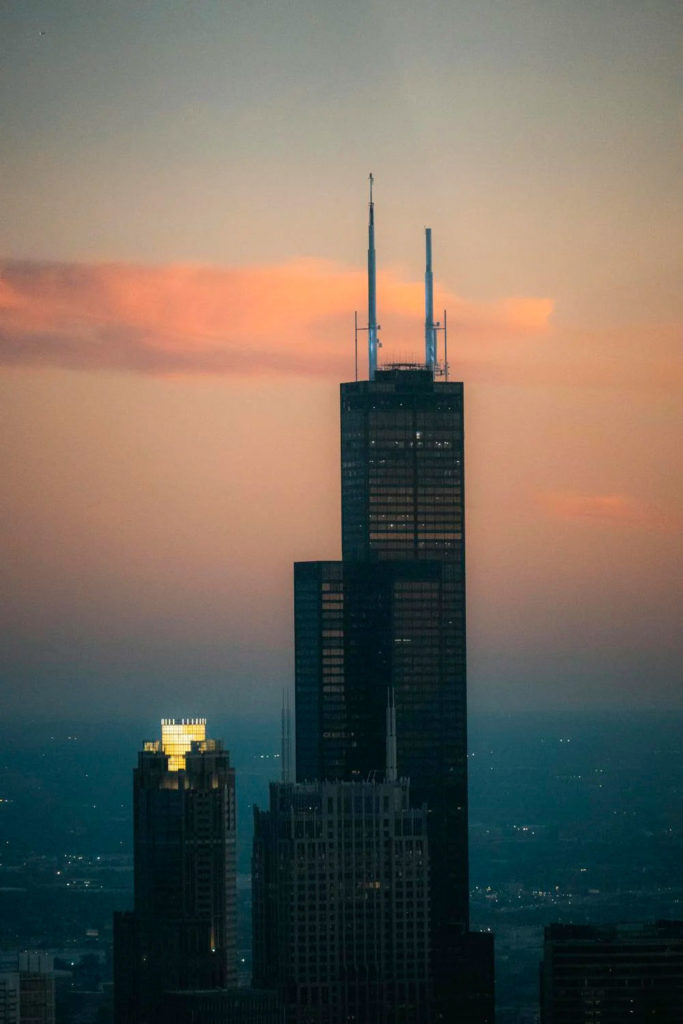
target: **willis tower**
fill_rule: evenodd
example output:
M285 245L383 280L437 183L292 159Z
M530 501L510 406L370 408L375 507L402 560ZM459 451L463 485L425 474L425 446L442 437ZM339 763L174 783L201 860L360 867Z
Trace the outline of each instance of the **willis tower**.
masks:
M434 1020L493 1021L493 937L469 932L467 773L463 384L449 381L447 364L438 366L433 301L430 229L426 229L425 320L425 363L377 365L378 329L376 314L374 220L371 175L369 214L368 283L368 380L341 384L342 561L295 563L296 780L366 779L384 768L386 692L394 692L398 775L410 779L413 802L427 804L430 854L431 961Z

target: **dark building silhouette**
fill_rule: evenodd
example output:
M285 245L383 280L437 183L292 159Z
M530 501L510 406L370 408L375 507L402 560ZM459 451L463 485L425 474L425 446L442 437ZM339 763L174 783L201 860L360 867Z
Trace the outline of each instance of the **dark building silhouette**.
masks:
M662 921L652 924L598 926L552 925L545 929L544 957L541 969L541 1019L544 1024L647 1024L679 1024L683 1019L683 921Z
M162 1015L164 1020L173 1024L284 1024L284 1012L275 992L269 991L263 992L247 988L231 988L187 991L170 991L165 993L162 1002Z
M166 991L223 989L236 984L236 939L235 780L228 756L220 741L205 739L205 719L162 721L162 740L145 742L134 773L134 843L135 899L133 912L115 915L114 931L115 1018L118 1024L155 1022L168 1019L162 1009Z
M375 380L341 385L343 561L336 563L297 563L295 573L297 778L354 778L383 767L386 688L393 688L396 704L399 773L410 778L415 800L427 802L439 833L433 831L432 862L443 889L443 923L435 916L434 925L439 933L467 930L468 896L463 421L462 384L435 381L431 369L377 369ZM449 940L444 934L436 944L442 949Z
M0 953L0 1024L55 1024L55 978L53 962L53 956L43 951L24 951L15 953Z
M428 806L431 873L431 955L436 1019L485 1022L493 1019L493 937L470 935L468 862L463 384L437 379L431 299L431 239L428 232L426 352L425 365L402 364L376 368L374 304L374 218L371 200L369 269L369 308L370 380L341 384L342 561L295 564L296 779L360 779L383 767L384 711L387 689L395 693L398 773L410 779L413 799Z
M426 807L412 808L406 780L271 784L269 811L255 810L255 834L252 876L254 919L254 984L278 991L291 1024L345 1024L349 1021L371 1024L423 1024L430 1019L429 862Z

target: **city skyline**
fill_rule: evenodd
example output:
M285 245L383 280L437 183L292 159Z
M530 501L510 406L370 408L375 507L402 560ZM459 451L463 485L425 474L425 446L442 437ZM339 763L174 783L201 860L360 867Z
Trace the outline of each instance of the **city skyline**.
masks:
M353 379L353 310L364 310L364 209L358 201L370 168L377 178L380 358L416 356L422 340L422 228L434 228L435 314L448 307L450 368L467 386L470 707L474 709L680 707L679 580L681 375L675 77L682 16L667 3L594 10L585 6L529 3L513 13L496 7L428 5L421 20L402 3L395 18L382 2L344 14L331 5L272 8L118 4L116 10L31 2L2 9L8 159L3 188L9 213L1 240L0 352L3 430L5 604L2 713L102 717L134 705L152 718L175 708L189 714L277 714L280 688L292 678L290 560L339 557L336 381Z

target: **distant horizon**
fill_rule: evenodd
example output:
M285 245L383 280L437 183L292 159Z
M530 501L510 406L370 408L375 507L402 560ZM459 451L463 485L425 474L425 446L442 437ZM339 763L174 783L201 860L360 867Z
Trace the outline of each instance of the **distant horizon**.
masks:
M163 717L199 717L207 719L207 734L216 739L226 739L212 733L212 722L225 723L231 721L256 727L262 726L268 729L277 728L278 742L280 733L280 708L265 717L246 714L213 714L193 711L164 714L156 718L142 714L138 717L124 716L105 716L100 718L58 717L20 714L0 717L0 730L31 725L41 728L78 726L87 729L96 729L104 725L111 725L118 728L149 722L154 734L143 738L155 738ZM606 706L587 709L537 708L530 710L515 709L507 710L474 709L468 711L468 724L480 721L511 721L531 724L544 720L575 722L627 719L641 716L662 718L677 717L683 718L683 708L667 708L651 706L622 706L618 708Z

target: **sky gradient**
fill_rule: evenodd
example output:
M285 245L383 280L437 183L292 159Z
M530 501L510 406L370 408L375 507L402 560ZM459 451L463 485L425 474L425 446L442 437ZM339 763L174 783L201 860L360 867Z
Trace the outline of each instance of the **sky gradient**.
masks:
M669 1L365 2L49 2L0 0L0 97L3 127L0 248L0 422L2 434L2 715L131 716L270 713L292 680L292 561L340 556L338 382L353 378L353 310L365 310L367 173L375 173L381 358L418 358L422 346L424 225L433 229L436 309L448 308L450 373L466 385L469 660L471 707L482 710L683 707L682 390L680 66L683 8Z

